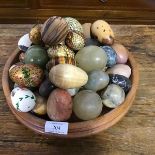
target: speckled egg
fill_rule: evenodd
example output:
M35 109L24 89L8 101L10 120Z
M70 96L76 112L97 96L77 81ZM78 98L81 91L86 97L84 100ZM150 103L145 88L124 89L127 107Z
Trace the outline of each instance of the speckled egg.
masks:
M34 87L38 86L41 82L43 78L43 70L37 66L32 64L19 64L21 65L17 65L13 67L9 70L9 75L12 81L19 85L19 86L28 87Z
M69 27L69 30L73 31L77 31L83 33L83 29L82 26L79 21L74 18L70 17L66 17L65 19Z
M18 48L23 51L26 52L29 47L30 47L32 43L29 37L29 34L26 34L20 38L18 42Z
M111 67L116 64L117 57L116 52L113 50L114 49L109 46L101 46L102 49L106 52L107 58L107 67Z
M70 31L67 35L66 40L65 38L66 45L72 49L73 50L79 50L84 47L85 43L84 37L82 33L74 31Z
M124 102L125 98L125 93L123 89L119 86L114 84L109 84L111 85L108 85L107 89L101 93L101 97L104 105L110 108L115 108Z
M49 60L46 50L39 45L32 45L27 51L25 55L24 60L25 64L35 64L41 67L41 68L45 68L46 64L48 61Z
M42 27L41 31L41 35L43 42L47 45L51 46L56 45L64 41L68 32L69 28L68 30L68 25L65 19L61 17L55 16L53 16L46 20Z
M110 26L106 21L102 20L98 20L96 21L92 24L91 29L92 34L96 39L97 37L97 39L100 43L108 45L112 45L114 41L114 35L113 31Z
M122 75L114 74L109 74L110 79L110 83L119 85L125 92L126 93L130 90L131 86L131 80L128 78Z
M11 92L11 99L13 107L17 110L21 112L28 112L32 110L35 106L36 102L36 98L34 94L29 90L26 88L21 88L18 87L14 88Z

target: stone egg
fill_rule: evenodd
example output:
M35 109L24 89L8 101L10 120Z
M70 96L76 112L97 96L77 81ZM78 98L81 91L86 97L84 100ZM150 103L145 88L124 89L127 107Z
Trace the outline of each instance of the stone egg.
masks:
M36 93L35 94L36 100L36 104L32 111L33 112L38 115L45 115L47 112L47 99L43 98L43 97Z
M12 81L19 85L19 86L26 87L34 87L38 86L41 82L43 78L43 76L44 74L42 69L35 65L31 64L19 64L21 65L16 65L9 70L9 75Z
M105 51L107 55L107 60L108 58L107 63L107 67L111 67L116 64L117 57L116 52L113 50L114 49L109 46L101 46L101 48Z
M75 54L75 59L77 63L77 66L81 68L87 72L94 71L92 70L104 69L107 63L107 56L104 50L101 48L100 47L91 45L92 46L87 46L78 51L76 55Z
M58 88L54 90L50 95L47 102L47 113L50 119L56 121L64 121L69 119L72 113L72 99L70 95L66 90L60 89L58 89Z
M103 105L100 96L96 93L90 90L84 90L79 92L78 92L75 96L73 100L73 110L76 116L82 120L89 120L93 119L97 117L101 114Z
M110 26L106 21L102 20L98 20L94 22L91 27L91 32L94 37L97 38L97 39L100 43L108 45L112 45L114 41L114 35L113 31Z
M115 108L124 102L125 98L125 93L123 89L119 86L114 84L110 84L105 91L101 92L101 96L103 103L106 107L113 108Z
M122 75L114 74L109 74L110 79L110 83L118 85L125 91L126 94L130 89L131 87L131 80L128 78Z
M36 98L34 94L29 90L26 88L21 88L18 87L14 88L11 92L11 99L13 107L18 111L23 112L28 112L32 110L35 106L36 102Z
M85 38L91 38L91 33L90 29L92 24L90 23L85 23L82 25L83 29L83 33Z
M69 88L71 89L66 89L68 93L72 96L76 95L78 92L80 88Z
M51 92L56 88L47 77L41 84L39 88L39 94L43 97L48 97Z
M18 44L18 48L23 51L26 52L29 47L30 47L32 43L29 37L29 34L26 34L24 35L19 39Z
M128 78L130 77L131 73L131 69L128 65L124 64L117 64L107 70L106 72L109 74L115 74L122 75Z
M49 59L47 53L45 49L38 45L32 45L27 51L25 54L25 56L24 60L25 64L35 64L41 67L41 68L45 68L46 64L47 63Z
M46 20L42 27L41 32L41 36L43 41L46 45L51 46L56 45L64 41L68 32L69 28L68 30L68 25L65 19L61 17L55 16L53 16Z
M95 70L88 73L88 81L84 87L89 90L97 91L101 90L107 86L109 82L109 75L106 73L100 70Z
M71 48L73 50L79 50L84 47L85 43L84 37L82 33L74 31L70 31L67 35L65 41L67 46Z
M83 29L82 26L79 21L74 18L70 17L66 17L63 19L65 19L68 25L70 31L77 31L83 33Z

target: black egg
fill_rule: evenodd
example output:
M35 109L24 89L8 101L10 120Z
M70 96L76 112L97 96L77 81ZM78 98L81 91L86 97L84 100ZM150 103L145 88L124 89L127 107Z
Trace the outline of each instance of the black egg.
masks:
M126 93L130 90L131 86L131 80L128 78L122 75L114 74L109 74L110 81L109 82L109 83L119 85L125 92Z

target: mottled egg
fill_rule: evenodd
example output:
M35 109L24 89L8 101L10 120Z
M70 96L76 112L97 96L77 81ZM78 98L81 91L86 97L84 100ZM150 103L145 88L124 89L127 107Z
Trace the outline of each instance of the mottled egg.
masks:
M11 92L11 99L13 107L17 110L21 112L27 112L31 111L34 107L36 103L35 100L36 102L36 98L35 96L31 91L26 88L21 88L18 87L14 88Z
M87 46L78 51L75 57L76 63L77 61L77 66L81 68L87 72L89 72L95 70L102 69L106 66L107 62L107 56L104 50L101 48L100 47L91 45L92 46Z
M124 64L117 64L107 70L107 73L110 74L115 74L122 75L128 78L130 77L131 73L131 69L128 65Z
M125 92L126 93L130 90L131 86L131 80L128 78L122 75L114 74L109 74L110 79L110 83L116 84L120 86Z
M18 42L18 48L23 51L26 52L29 47L30 47L32 43L29 37L29 34L26 34L20 38Z
M27 51L25 55L25 56L24 60L25 64L35 64L43 68L45 68L46 64L48 61L49 60L46 50L39 45L32 45Z
M76 65L76 62L74 58L75 56L74 52L69 48L65 45L55 45L57 46L53 46L49 48L47 52L48 52L48 56L50 57L50 60L46 66L49 71L53 66L54 66L58 64L69 64Z
M111 67L116 64L117 57L116 52L113 50L114 49L109 46L101 46L102 49L106 52L107 56L107 67Z
M72 96L76 95L78 92L80 88L69 88L71 89L67 89L67 92Z
M47 112L47 99L43 98L43 97L36 93L35 94L36 100L36 104L32 111L33 112L38 115L45 115Z
M88 73L88 81L84 87L89 90L97 91L101 90L107 86L109 82L109 75L106 73L100 70L95 70Z
M125 98L125 93L123 89L119 86L114 84L109 84L111 85L108 85L107 89L101 93L101 97L104 105L110 108L115 108L124 102Z
M72 99L70 95L66 90L60 89L58 89L58 88L54 90L50 95L47 102L47 113L50 119L56 121L64 121L69 119L72 113Z
M19 64L21 65L17 65L13 67L9 70L9 75L12 81L19 85L20 86L30 87L34 87L38 86L41 82L43 78L43 70L37 66L32 64Z
M101 114L102 110L102 105L103 107L102 101L99 95L96 93L90 90L85 90L78 92L75 96L73 100L73 110L76 116L82 120L89 120L93 119L97 117Z
M60 43L64 41L66 37L66 36L68 33L68 25L65 19L61 17L55 16L53 16L46 20L42 27L41 31L41 35L42 39L45 44L50 46L59 44Z
M74 18L70 17L66 17L65 19L68 25L70 31L77 31L83 33L83 29L82 26L79 21Z
M102 20L98 20L96 21L92 24L91 29L92 35L96 38L97 38L98 41L103 44L112 45L114 41L114 35L113 31L110 26L106 21Z
M123 45L116 43L115 42L112 46L112 48L116 51L117 55L117 63L118 63L121 64L119 63L123 64L127 62L128 58L128 51Z
M74 31L70 31L67 35L65 41L67 46L71 48L73 50L79 50L84 47L85 43L84 37L82 33Z
M36 25L30 30L29 35L29 37L33 44L40 44L41 42L41 25Z

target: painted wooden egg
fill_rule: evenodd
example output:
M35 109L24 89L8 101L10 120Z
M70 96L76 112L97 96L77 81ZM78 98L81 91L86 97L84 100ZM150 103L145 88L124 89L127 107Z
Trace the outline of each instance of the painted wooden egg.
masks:
M131 69L128 65L124 64L117 64L107 70L106 72L109 74L115 74L122 75L128 78L130 77L131 73Z
M128 78L122 75L114 74L109 74L110 79L110 83L116 84L120 86L125 92L126 93L130 90L131 86L131 80Z
M33 44L40 44L41 42L41 25L36 25L30 30L29 35L29 37Z
M48 61L49 60L48 55L45 49L43 48L39 45L32 45L27 51L25 54L24 60L25 64L35 64L43 68L45 68L46 64Z
M50 57L50 60L46 66L49 70L54 66L58 64L69 64L76 65L76 62L74 58L75 56L74 52L69 48L65 45L55 45L57 46L53 46L49 48L47 52L48 52L48 56Z
M113 31L110 26L106 21L102 20L98 20L96 21L92 24L91 29L92 35L96 38L97 38L98 41L103 44L112 45L114 41L114 35Z
M55 16L53 16L46 20L42 27L41 31L41 35L42 39L45 44L50 46L59 44L60 43L64 41L66 37L66 36L68 33L68 25L65 19L61 17Z
M66 39L65 40L66 43L68 47L69 47L74 50L79 50L84 47L85 43L84 37L82 33L74 31L70 31L67 35Z
M35 106L36 102L36 98L34 94L28 89L26 88L21 88L18 87L14 88L11 92L11 99L13 107L17 110L21 112L28 112L32 110Z
M18 42L18 48L23 51L26 52L29 47L30 47L32 43L29 37L29 34L26 34L20 38Z
M101 97L104 105L110 108L115 108L124 102L125 98L125 93L123 89L119 86L114 84L109 84L111 85L108 85L107 89L101 93Z
M10 75L11 80L20 86L27 87L34 87L38 86L41 82L43 78L43 70L37 66L33 64L21 64L19 65L14 66L16 67L11 68L9 72L9 77Z
M106 52L107 58L107 67L111 67L116 64L117 56L116 52L113 50L114 49L109 46L101 46L102 49Z
M68 25L69 29L69 30L73 31L77 31L83 33L83 29L82 26L79 21L74 18L70 17L66 17L65 19Z
M61 64L57 65L51 68L50 72L49 73L49 78L52 83L58 87L64 89L73 88L77 88L82 86L86 84L88 79L87 73L80 68L72 65L70 64Z

